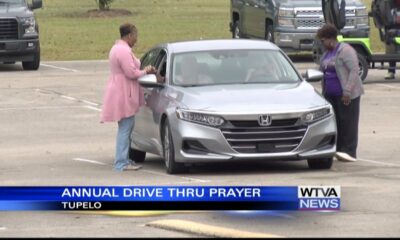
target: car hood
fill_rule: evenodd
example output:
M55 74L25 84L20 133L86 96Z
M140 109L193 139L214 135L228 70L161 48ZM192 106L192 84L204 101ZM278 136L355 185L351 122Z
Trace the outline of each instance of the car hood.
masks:
M305 82L291 84L249 84L227 85L219 85L184 88L179 87L177 95L181 96L179 101L181 106L188 109L201 111L223 113L271 113L304 111L315 108L327 105L328 103L309 83Z
M33 12L28 9L27 7L21 6L14 6L10 5L8 8L6 5L0 5L0 14L2 18L6 18L10 17L11 18L15 18L16 16L21 17L29 17L33 16Z

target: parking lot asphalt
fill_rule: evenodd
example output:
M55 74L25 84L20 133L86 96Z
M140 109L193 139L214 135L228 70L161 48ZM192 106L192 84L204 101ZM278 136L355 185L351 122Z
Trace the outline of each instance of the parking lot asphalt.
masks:
M232 185L288 186L309 185L340 185L342 189L342 207L340 212L330 213L304 213L282 212L260 214L219 212L177 213L143 216L128 215L124 216L50 212L0 212L0 237L184 237L197 237L201 233L164 230L147 224L157 220L185 220L234 230L288 237L395 237L400 235L400 160L400 74L396 80L384 81L385 70L370 70L364 85L366 93L361 100L361 108L358 155L360 161L353 163L334 162L331 170L310 171L306 162L287 162L218 164L197 166L188 173L180 175L167 175L161 158L149 154L140 171L117 173L112 170L115 142L116 124L99 124L103 92L108 76L108 61L73 61L69 62L43 62L39 71L23 71L21 65L0 65L0 186L125 185L188 185L217 186ZM309 68L317 68L312 62L297 61L295 65L302 72ZM312 83L318 91L320 83Z

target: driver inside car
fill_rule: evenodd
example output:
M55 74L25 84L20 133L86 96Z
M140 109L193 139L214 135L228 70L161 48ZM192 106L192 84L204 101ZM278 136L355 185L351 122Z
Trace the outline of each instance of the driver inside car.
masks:
M265 57L258 54L256 54L251 59L251 64L248 71L245 81L246 83L253 82L263 82L261 83L275 82L279 81L279 78L277 74L277 69L275 61L271 59L268 61Z
M213 80L207 75L201 71L200 70L201 66L197 61L197 59L193 56L184 56L183 58L182 56L180 67L181 65L180 74L175 75L175 83L181 85L203 85L212 84Z

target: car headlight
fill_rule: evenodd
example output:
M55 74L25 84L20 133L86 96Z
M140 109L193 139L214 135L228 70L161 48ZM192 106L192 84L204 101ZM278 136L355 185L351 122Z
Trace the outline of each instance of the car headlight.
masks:
M193 122L205 125L216 127L221 126L225 121L222 117L213 115L205 114L197 112L180 109L179 108L176 110L177 116L178 118L186 121Z
M22 18L20 19L24 28L25 28L25 34L29 34L36 33L36 21L34 17L25 17L27 18Z
M311 112L305 113L302 117L302 121L309 124L323 119L330 115L333 111L332 112L332 107L326 107L328 108L319 109Z
M294 9L288 8L279 8L278 15L278 17L294 17Z
M278 25L280 26L287 27L294 27L294 20L292 19L279 19L278 21Z

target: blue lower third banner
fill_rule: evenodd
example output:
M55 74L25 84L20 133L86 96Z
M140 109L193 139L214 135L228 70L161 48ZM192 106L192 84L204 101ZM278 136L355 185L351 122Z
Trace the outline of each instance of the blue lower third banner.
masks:
M134 210L146 211L161 210L169 211L186 210L248 210L272 210L295 211L299 210L306 211L340 211L340 186L313 186L279 187L233 186L209 186L205 187L197 186L82 186L66 186L64 187L0 187L0 211L38 211L43 210L68 211L99 210L103 211Z

